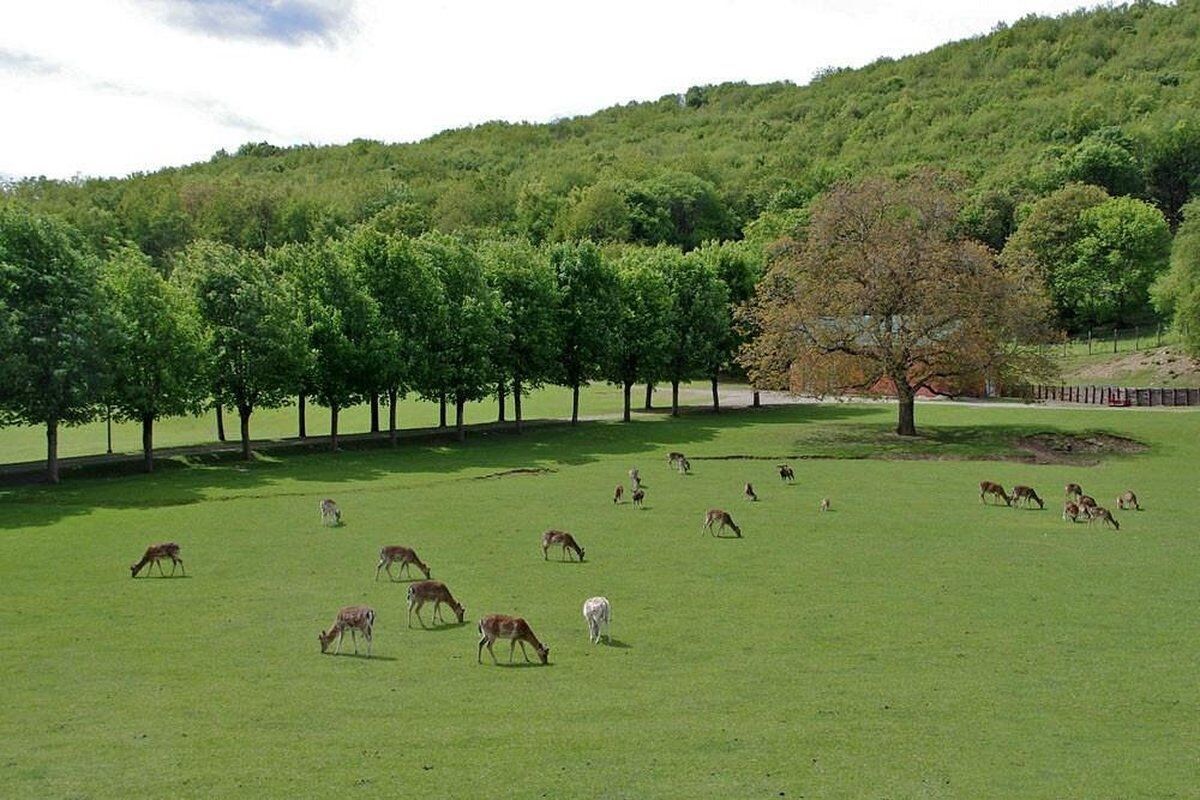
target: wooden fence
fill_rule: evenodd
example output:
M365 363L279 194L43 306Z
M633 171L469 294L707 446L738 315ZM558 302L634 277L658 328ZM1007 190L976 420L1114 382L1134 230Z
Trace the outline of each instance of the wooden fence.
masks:
M1104 386L1033 385L1022 387L1019 395L1035 400L1114 406L1200 406L1200 388L1135 388Z

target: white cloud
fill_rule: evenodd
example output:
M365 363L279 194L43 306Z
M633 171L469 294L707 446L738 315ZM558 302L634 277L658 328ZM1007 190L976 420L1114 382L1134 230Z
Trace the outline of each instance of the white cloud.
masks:
M27 175L121 174L198 160L253 139L281 144L345 142L357 137L409 142L448 128L495 119L542 121L721 81L807 81L816 69L831 65L859 66L882 56L900 56L987 31L999 20L1012 21L1029 13L1060 13L1077 7L1079 0L997 0L987 5L950 0L887 2L883 0L760 0L563 2L559 0L426 2L287 0L45 0L9 5L0 14L0 173Z

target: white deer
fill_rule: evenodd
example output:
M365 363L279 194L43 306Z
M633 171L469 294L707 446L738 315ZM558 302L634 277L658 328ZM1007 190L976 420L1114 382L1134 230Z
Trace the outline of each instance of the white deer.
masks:
M587 599L583 605L583 615L589 628L589 638L592 643L598 643L601 637L601 629L603 625L605 638L611 640L610 630L611 612L610 602L604 597L598 596Z
M322 524L328 526L337 526L341 524L341 512L335 501L331 499L324 499L320 501L319 506Z

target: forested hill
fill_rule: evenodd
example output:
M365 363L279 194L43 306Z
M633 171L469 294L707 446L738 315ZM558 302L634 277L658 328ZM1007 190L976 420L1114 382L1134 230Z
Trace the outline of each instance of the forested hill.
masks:
M1175 223L1179 208L1200 182L1200 164L1186 164L1200 138L1200 0L1182 0L1174 6L1140 3L1049 18L1029 18L979 37L899 60L884 59L858 70L827 70L807 86L722 84L546 124L490 123L440 134L416 144L393 145L359 140L344 146L279 148L255 143L202 163L119 180L23 181L6 191L63 214L97 241L107 237L132 239L157 260L193 238L208 237L249 249L312 238L373 216L387 228L413 234L430 229L527 235L534 240L583 238L692 246L707 238L739 238L758 220L766 232L838 177L930 164L964 173L971 188L976 233L998 249L1011 229L1014 207L1075 179L1151 200Z

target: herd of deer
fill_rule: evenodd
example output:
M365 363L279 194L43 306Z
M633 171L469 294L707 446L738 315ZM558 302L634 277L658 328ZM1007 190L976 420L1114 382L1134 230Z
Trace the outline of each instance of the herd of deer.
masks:
M1068 483L1064 488L1065 501L1062 516L1063 520L1074 522L1084 519L1090 524L1097 521L1108 524L1116 530L1120 530L1120 524L1113 516L1110 511L1100 506L1094 498L1084 493L1081 486L1076 483ZM1040 509L1044 509L1044 502L1031 487L1019 485L1013 487L1012 493L1008 494L1000 484L990 481L982 481L979 485L981 503L986 503L988 497L994 498L997 502L1001 500L1008 506L1016 508L1021 506L1028 507L1036 503ZM1117 508L1123 510L1142 510L1135 492L1126 490L1116 498Z
M411 628L414 612L422 628L426 626L420 610L428 603L433 603L432 621L446 623L441 611L443 604L453 611L460 625L465 621L465 607L455 599L445 583L431 579L431 571L412 548L389 545L381 548L375 574L376 582L384 571L392 581L417 568L426 578L410 584L407 591L408 624ZM493 646L498 638L510 641L510 663L519 643L526 661L530 661L526 645L533 647L543 665L548 663L549 648L540 642L524 618L491 613L478 622L477 663L481 663L484 646L497 664ZM318 634L322 654L336 641L334 653L339 655L345 631L350 631L356 655L358 634L362 634L370 658L376 612L365 605L342 607L331 626ZM1074 522L1084 517L1089 524L1098 520L1120 530L1120 523L1076 482L1066 484L1063 519ZM978 485L981 504L992 498L1010 507L1045 507L1045 502L1032 487L1017 485L1010 495L1000 484L984 480ZM133 578L149 565L165 577L161 562L171 560L173 577L177 568L186 576L179 543L169 542L148 546L141 559L129 567ZM606 598L597 596L584 601L583 614L591 643L598 643L611 624L611 605ZM546 561L550 547L560 546L563 560L584 561L585 551L569 532L548 529L541 537L541 550ZM740 539L743 533L727 511L715 508L707 510L702 529L715 537L729 528ZM323 526L342 525L342 512L334 500L324 498L318 505ZM633 504L641 507L645 494L639 469L629 470ZM691 473L690 461L680 452L668 454L668 465L682 474ZM1142 510L1137 497L1132 491L1125 491L1115 499L1118 509ZM794 483L795 473L789 464L776 465L782 482ZM751 502L759 500L752 483L746 482L742 495ZM612 502L620 503L624 495L623 483L616 486ZM830 510L829 497L821 500L820 511Z

